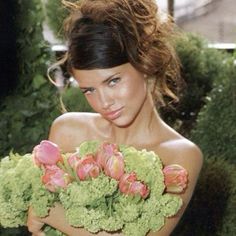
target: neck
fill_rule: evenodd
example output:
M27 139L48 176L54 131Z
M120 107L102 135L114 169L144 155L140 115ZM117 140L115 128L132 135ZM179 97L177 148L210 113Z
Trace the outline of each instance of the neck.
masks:
M125 144L132 145L136 147L143 146L147 146L151 144L154 139L156 140L157 133L154 131L158 130L159 125L160 127L160 122L161 120L156 110L152 97L150 93L149 92L137 116L134 120L129 126L125 127L119 127L112 125L111 130L111 134L112 140L110 141L115 142L121 144ZM144 143L147 142L146 144Z

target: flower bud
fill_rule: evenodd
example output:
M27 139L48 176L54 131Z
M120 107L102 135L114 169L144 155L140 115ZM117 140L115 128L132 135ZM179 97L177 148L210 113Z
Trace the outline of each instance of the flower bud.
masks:
M186 170L186 169L181 166L176 164L172 164L172 165L165 166L163 170L164 176L164 180L166 188L166 192L173 193L181 193L186 188L187 184L187 178L188 174Z
M123 175L120 179L119 184L119 188L122 193L128 194L129 192L129 191L131 184L132 183L137 180L136 173L134 172L132 172L128 174L127 173Z
M67 161L72 169L75 169L79 160L80 160L78 156L78 153L74 153L68 157L67 160Z
M98 150L95 157L96 161L101 168L104 168L107 161L114 153L118 152L118 145L116 144L105 142L103 142L98 149Z
M60 187L65 188L71 181L70 176L58 167L59 166L53 165L46 165L45 168L45 172L43 176L42 177L42 181L45 186L49 191L54 192L55 192L58 187Z
M138 195L145 199L149 194L149 190L147 186L143 183L141 181L137 181L137 177L135 172L131 172L130 174L124 174L121 178L119 182L119 188L122 193L129 195Z
M85 180L89 178L89 177L94 178L98 177L99 173L100 173L100 169L98 165L94 159L94 156L91 154L89 154L87 155L78 161L76 169L77 176L78 176L80 180Z
M58 161L62 160L62 159L58 146L54 143L47 140L43 140L40 144L34 147L33 154L33 158L35 162L38 166L43 165L55 165Z
M117 180L119 180L124 173L124 161L123 156L121 152L117 152L113 154L114 155L110 157L105 164L104 169L104 171L106 175L111 177Z
M131 183L129 191L129 194L134 195L140 195L144 200L149 194L149 190L147 186L148 185L146 185L143 183L139 181L135 181Z

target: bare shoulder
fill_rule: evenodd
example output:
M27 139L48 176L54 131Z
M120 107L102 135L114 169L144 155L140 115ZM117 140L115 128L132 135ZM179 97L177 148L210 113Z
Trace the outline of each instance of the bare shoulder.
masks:
M186 204L188 203L190 199L196 184L202 167L203 161L203 156L201 151L198 146L186 138L180 137L177 138L171 139L167 141L162 143L160 146L158 154L162 160L164 164L164 165L177 164L181 165L182 166L187 170L188 174L188 187L186 191L182 196Z
M185 138L181 137L178 137L171 139L160 144L157 153L163 161L164 165L177 164L181 165L182 166L188 171L189 175L189 190L190 195L193 190L196 183L203 164L203 156L201 151L198 146L189 140Z
M188 139L184 137L177 132L163 121L162 120L159 137L162 137L156 147L156 151L157 153L160 157L165 165L173 164L174 163L182 165L193 165L193 162L194 163L199 166L199 170L201 168L203 159L202 153L198 146Z
M171 162L176 161L180 163L191 162L197 163L201 164L202 162L203 156L202 158L202 153L198 146L189 140L185 138L181 137L178 137L171 139L164 142L159 145L159 151L162 155L166 164L171 164Z
M96 113L82 112L67 112L58 117L53 121L53 125L62 125L71 126L83 124L85 122L89 119L89 120L93 119L98 115Z
M89 131L93 125L95 121L97 116L95 113L70 112L62 115L55 119L51 126L49 136L49 140L50 140L55 143L58 144L61 149L66 152L74 151L77 146L83 141L87 138Z

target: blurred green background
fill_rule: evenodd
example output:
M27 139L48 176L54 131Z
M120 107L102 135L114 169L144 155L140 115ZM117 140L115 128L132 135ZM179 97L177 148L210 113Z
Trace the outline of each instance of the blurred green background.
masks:
M180 94L180 102L175 109L167 108L159 110L163 119L183 135L191 139L202 149L204 156L204 165L194 194L190 204L180 223L172 235L187 236L236 235L236 216L235 212L236 196L235 160L236 156L236 70L235 63L236 57L235 53L221 52L208 47L208 42L198 36L190 34L185 34L176 41L176 48L182 64L182 76L186 83ZM31 152L33 147L41 140L47 138L50 125L54 119L62 113L59 98L61 94L63 101L69 111L91 111L83 96L78 89L67 83L67 89L59 90L49 82L46 76L47 69L55 59L56 55L51 49L52 45L43 38L42 30L45 19L56 37L63 41L61 30L62 23L67 14L67 10L62 7L59 0L51 0L44 6L40 0L9 0L8 3L0 3L0 13L7 12L1 19L1 55L0 118L0 156L4 158L10 151L22 153ZM0 228L0 235L30 235L24 227L16 229L6 229Z

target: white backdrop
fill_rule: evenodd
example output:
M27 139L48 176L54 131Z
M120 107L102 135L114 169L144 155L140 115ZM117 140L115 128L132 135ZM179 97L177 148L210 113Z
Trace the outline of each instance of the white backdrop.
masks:
M178 18L179 18L193 14L196 11L211 3L214 0L174 0L175 4L174 9L175 7L175 17ZM161 10L165 11L166 13L167 9L167 4L168 0L156 0L157 3Z

